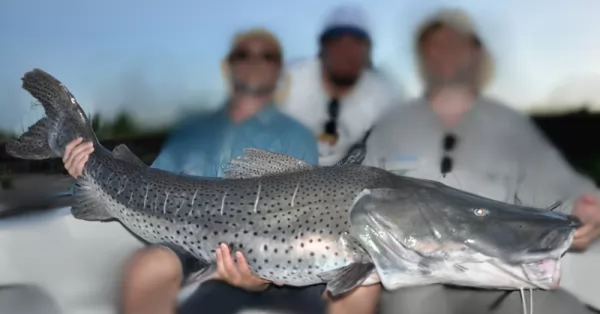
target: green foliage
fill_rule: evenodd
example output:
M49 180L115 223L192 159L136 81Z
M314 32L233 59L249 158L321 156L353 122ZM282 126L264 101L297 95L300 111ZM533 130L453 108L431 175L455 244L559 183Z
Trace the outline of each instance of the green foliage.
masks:
M93 114L91 117L91 124L96 134L100 140L125 138L129 138L166 133L169 127L156 128L141 126L130 113L126 111L122 111L112 119L105 119L101 114ZM17 135L11 132L0 130L0 144Z
M587 166L586 173L587 173L591 176L598 182L600 182L600 156L596 156L596 158L590 164L588 168Z
M4 131L0 130L0 143L4 142L13 137L14 137L14 134L12 132Z
M122 111L111 120L106 120L99 114L95 114L92 116L91 123L94 130L100 140L137 137L166 132L166 129L151 128L142 126L135 120L131 114L125 111Z

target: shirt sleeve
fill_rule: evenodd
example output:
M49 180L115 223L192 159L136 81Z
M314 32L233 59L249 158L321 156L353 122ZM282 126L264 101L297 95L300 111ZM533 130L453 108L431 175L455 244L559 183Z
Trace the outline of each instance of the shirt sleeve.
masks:
M554 211L570 213L577 198L585 193L594 193L600 198L600 193L592 180L574 170L561 154L546 138L541 132L530 120L524 131L530 134L524 134L528 138L526 147L522 147L524 153L520 167L520 176L515 195L515 200L527 205L543 208L556 204L560 204Z

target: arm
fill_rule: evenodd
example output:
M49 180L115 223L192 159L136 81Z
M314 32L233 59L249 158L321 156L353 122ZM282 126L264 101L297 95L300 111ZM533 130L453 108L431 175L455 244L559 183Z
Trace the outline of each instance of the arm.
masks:
M515 199L525 204L540 207L547 207L557 202L562 202L556 210L574 215L581 219L584 225L576 231L571 249L584 250L600 236L600 208L599 204L600 194L593 181L576 172L538 130L530 122L530 132L528 136L527 147L522 147L523 151L527 153L522 159L519 183L515 193Z
M520 174L519 181L515 193L515 197L524 204L544 208L561 201L561 206L554 210L569 213L579 196L586 193L594 193L600 196L594 182L575 171L558 151L532 123L528 121L528 125L524 127L519 136L526 138L518 149L521 151Z

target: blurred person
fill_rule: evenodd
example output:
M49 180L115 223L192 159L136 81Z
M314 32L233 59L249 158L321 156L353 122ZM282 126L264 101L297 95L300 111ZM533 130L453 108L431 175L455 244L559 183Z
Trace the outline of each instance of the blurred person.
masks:
M593 182L576 173L536 127L531 120L505 105L481 94L493 75L493 64L491 56L465 12L453 9L444 9L425 21L418 30L415 43L419 69L425 86L424 94L405 107L392 112L375 127L366 145L367 151L364 163L409 176L440 181L447 185L500 201L527 205L570 213L580 218L585 225L575 232L572 250L584 250L600 235L600 210L598 204L598 191ZM426 314L458 313L462 314L481 313L514 314L523 312L521 296L518 292L470 289L432 285L382 293L381 313ZM561 289L553 291L534 290L532 297L536 313L576 314L593 312L572 295Z
M318 137L319 165L333 165L342 159L354 145L366 139L372 126L393 104L398 104L397 97L390 83L371 67L371 55L373 44L367 14L362 8L350 5L335 7L327 17L319 38L319 51L317 57L291 63L286 70L285 80L278 92L279 101L282 110L304 124Z
M318 154L316 140L312 133L300 123L281 113L273 104L273 96L281 73L282 51L279 41L270 32L260 29L253 29L236 35L223 66L230 93L226 106L216 112L206 115L188 117L172 131L152 167L186 175L222 177L228 161L242 155L244 148L257 148L287 154L314 164L318 163ZM199 269L199 261L179 248L170 244L150 246L135 253L125 268L122 295L122 313L129 314L175 313L182 282L186 277ZM245 259L237 253L237 266L234 262L227 245L216 248L218 272L216 279L201 284L179 307L177 313L236 313L243 308L256 306L265 297L247 291L263 291L270 287L270 283L251 274ZM73 177L81 176L85 164L93 150L93 146L78 139L68 144L63 160L65 167Z

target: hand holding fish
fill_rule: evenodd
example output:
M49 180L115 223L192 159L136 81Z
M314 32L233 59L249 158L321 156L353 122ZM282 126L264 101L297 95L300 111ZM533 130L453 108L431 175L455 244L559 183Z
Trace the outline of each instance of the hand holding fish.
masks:
M266 290L271 282L258 277L253 274L252 273L245 258L241 252L236 252L237 266L231 255L229 247L226 244L222 243L216 251L217 269L217 274L216 279L222 280L233 286L247 290L256 292Z
M82 138L77 138L67 144L65 148L65 152L62 160L64 164L65 168L72 177L76 178L82 175L85 164L94 150L93 143L89 142L84 143Z
M584 225L575 232L574 239L571 247L576 250L584 250L588 248L590 244L600 236L600 207L595 195L591 194L584 194L579 198L574 207L572 214L580 219Z

